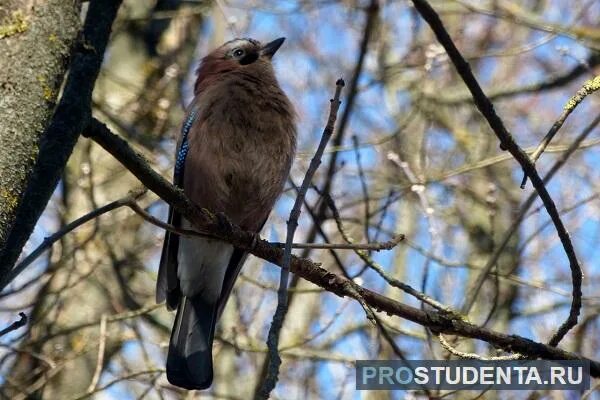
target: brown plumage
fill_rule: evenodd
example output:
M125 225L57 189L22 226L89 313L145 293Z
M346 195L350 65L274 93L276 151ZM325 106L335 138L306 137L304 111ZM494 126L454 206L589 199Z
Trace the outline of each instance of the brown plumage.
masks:
M265 45L251 39L237 39L224 44L201 61L195 86L195 97L188 109L178 146L175 181L195 204L216 213L223 213L234 223L245 229L257 232L261 229L284 186L295 153L296 135L293 108L277 82L270 59L284 40L279 39ZM222 241L203 238L180 237L166 232L157 285L157 302L167 301L167 306L178 310L171 338L167 363L167 377L172 384L190 389L204 389L212 383L212 343L215 324L222 311L246 256L243 252ZM170 209L168 222L189 229L191 224Z

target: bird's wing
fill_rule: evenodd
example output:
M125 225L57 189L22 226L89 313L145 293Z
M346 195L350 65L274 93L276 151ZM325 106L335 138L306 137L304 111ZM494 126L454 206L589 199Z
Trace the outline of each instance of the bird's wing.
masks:
M179 244L179 236L168 231L165 231L165 235L159 268L156 292L156 299L157 303L161 303L166 300L168 309L172 309L176 308L180 298L179 287L179 282L177 276L177 256ZM186 157L189 149L188 135L198 116L198 108L193 104L190 110L181 129L181 135L177 149L173 183L180 189L183 185L184 169ZM167 223L178 228L181 224L181 215L170 205Z

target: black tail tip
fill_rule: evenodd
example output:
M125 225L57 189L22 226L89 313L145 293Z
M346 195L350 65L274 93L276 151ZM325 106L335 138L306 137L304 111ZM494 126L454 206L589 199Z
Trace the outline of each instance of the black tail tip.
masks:
M212 373L206 376L201 380L197 380L193 379L187 371L175 370L176 371L167 368L167 379L169 383L175 386L189 390L204 390L209 388L212 384L213 378Z
M168 381L173 385L190 390L204 390L211 386L213 379L212 352L198 352L184 356L179 352L177 347L171 346L167 358L166 371Z

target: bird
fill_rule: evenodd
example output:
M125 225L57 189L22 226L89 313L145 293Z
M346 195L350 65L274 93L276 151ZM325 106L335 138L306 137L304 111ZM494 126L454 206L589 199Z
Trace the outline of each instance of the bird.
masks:
M250 38L238 38L227 42L204 57L200 62L194 87L194 97L186 111L177 145L173 181L197 207L205 208L247 231L258 233L264 225L276 201L283 191L294 158L296 147L296 113L290 101L278 83L271 60L286 38L279 38L265 44ZM169 344L166 366L167 378L170 383L181 388L200 390L211 387L213 377L212 347L216 325L247 256L246 252L218 239L195 236L182 236L166 230L160 261L155 300L159 303L165 302L169 310L177 309ZM192 224L170 206L167 222L177 228L193 229Z

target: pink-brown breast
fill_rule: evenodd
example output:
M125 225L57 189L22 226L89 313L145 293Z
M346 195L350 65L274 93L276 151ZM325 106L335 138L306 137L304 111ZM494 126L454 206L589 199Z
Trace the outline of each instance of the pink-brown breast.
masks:
M278 85L271 70L269 76L258 78L250 71L237 71L228 73L226 78L213 83L199 92L192 106L199 109L199 117L189 133L189 152L185 163L184 191L197 205L215 212L223 212L235 223L246 229L258 231L269 214L284 186L295 153L296 135L293 107Z

